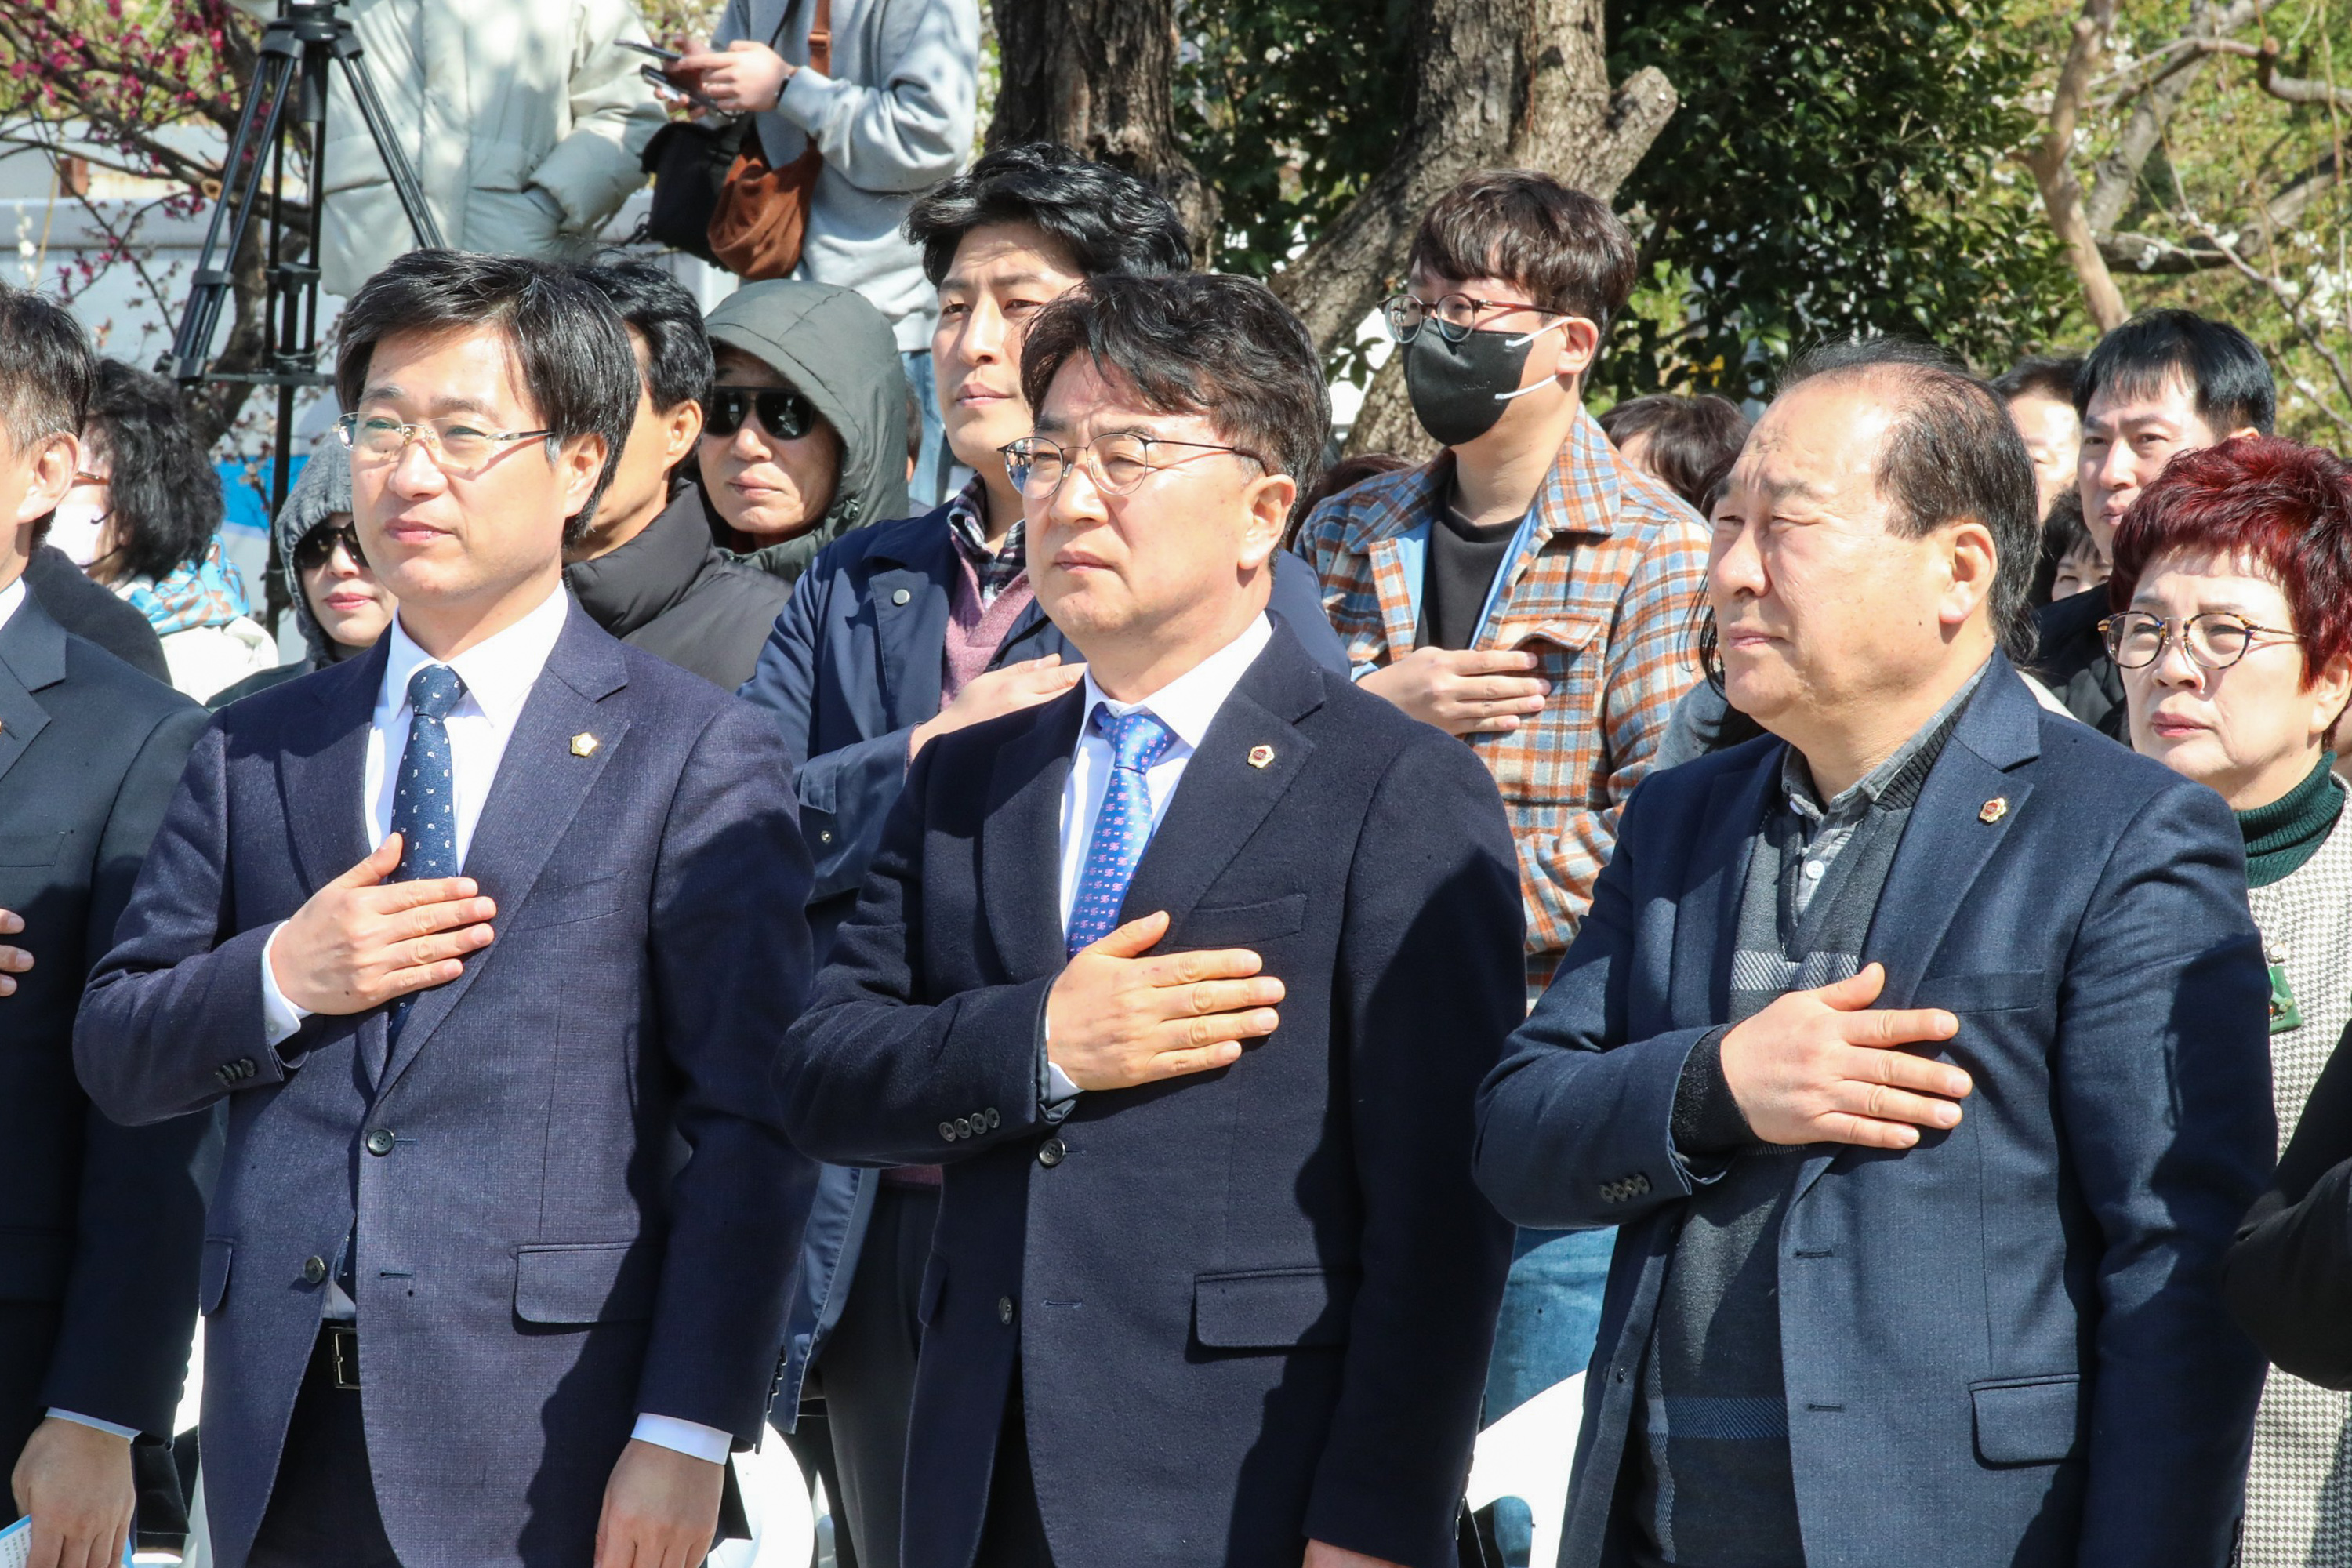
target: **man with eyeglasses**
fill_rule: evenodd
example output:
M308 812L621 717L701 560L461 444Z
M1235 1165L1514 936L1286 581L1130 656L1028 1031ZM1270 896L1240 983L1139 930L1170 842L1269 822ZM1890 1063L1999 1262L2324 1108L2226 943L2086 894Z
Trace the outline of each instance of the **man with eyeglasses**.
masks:
M919 1300L925 1325L908 1436L902 1560L907 1567L1368 1568L1451 1563L1508 1233L1470 1185L1470 1096L1520 1011L1518 905L1507 828L1491 779L1465 749L1322 668L1267 611L1290 505L1319 466L1328 412L1319 358L1303 328L1260 284L1229 277L1102 278L1040 310L1024 338L1020 379L1037 432L1008 445L1040 601L1087 662L1084 681L1057 700L944 735L923 747L811 1007L780 1061L788 1128L819 1157L868 1164L940 1162L945 1184Z
M421 250L388 265L346 307L334 366L360 547L399 605L394 626L370 652L225 709L199 741L75 1031L80 1078L106 1113L134 1125L226 1104L226 1161L204 1230L197 1301L205 1317L205 1482L214 1562L233 1568L628 1568L699 1561L713 1542L729 1452L759 1439L780 1341L789 1264L814 1174L779 1129L767 1072L807 984L806 863L787 796L790 761L772 727L720 689L595 627L562 589L563 547L589 529L638 399L635 364L620 316L573 268L519 258Z
M930 359L950 447L974 476L960 493L928 513L853 531L824 550L798 585L742 695L773 712L800 763L794 784L817 870L809 914L820 954L850 910L911 764L940 737L1064 696L1082 677L1076 652L1035 595L1023 501L1001 449L1033 431L1018 371L1023 335L1039 310L1093 279L1182 272L1190 265L1185 230L1171 204L1139 180L1050 142L997 148L913 205L908 224L940 302ZM810 1221L796 1294L780 1421L808 1412L794 1446L834 1474L861 1568L896 1568L907 1421L919 1337L917 1292L940 1193L938 1168L929 1161L881 1172L827 1168ZM1320 610L1312 571L1286 554L1274 564L1269 610L1320 663L1344 669L1344 656Z

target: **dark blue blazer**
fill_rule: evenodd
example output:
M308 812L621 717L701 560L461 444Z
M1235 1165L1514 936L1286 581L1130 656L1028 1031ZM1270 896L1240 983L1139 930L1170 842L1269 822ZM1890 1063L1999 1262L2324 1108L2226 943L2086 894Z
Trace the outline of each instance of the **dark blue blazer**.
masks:
M90 969L103 954L205 715L198 706L82 638L67 634L28 596L0 630L0 908L23 916L25 932L0 941L30 952L36 963L0 1003L0 1302L42 1302L58 1309L56 1325L0 1314L0 1353L14 1370L44 1369L37 1377L0 1382L38 1385L37 1406L0 1410L0 1464L14 1467L16 1443L52 1405L169 1437L194 1329L204 1198L199 1177L212 1122L203 1115L133 1130L119 1126L93 1109L75 1077L71 1047L75 1013Z
M2241 833L2219 795L2042 709L1997 654L1912 812L1863 954L1888 970L1881 1007L1945 1007L1959 1016L1960 1034L1937 1053L1974 1078L1961 1124L1899 1153L1822 1144L1804 1155L1780 1241L1778 1286L1790 1447L1806 1558L1818 1568L1900 1562L1914 1568L2116 1564L2216 1568L2229 1559L2264 1363L2223 1311L2220 1267L2238 1218L2264 1185L2273 1157L2264 964L2246 903ZM1675 1087L1693 1044L1726 1019L1730 957L1749 838L1779 779L1786 747L1769 737L1651 776L1628 804L1616 851L1562 968L1481 1093L1477 1176L1507 1216L1531 1227L1621 1226L1590 1376L1562 1565L1624 1564L1626 1522L1614 1513L1642 1361L1692 1183L1670 1140Z
M365 854L362 764L386 647L225 709L201 739L79 1023L76 1057L92 1098L117 1118L141 1123L229 1100L226 1159L204 1235L201 1306L207 1317L204 1469L215 1562L240 1568L262 1514L297 1389L320 1327L322 1269L358 1215L357 1298L370 1463L387 1532L408 1568L577 1568L590 1560L604 1483L639 1412L674 1415L755 1439L772 1384L790 1265L814 1173L782 1135L768 1075L805 991L811 961L799 902L809 875L789 803L786 756L772 725L727 692L605 635L575 605L506 751L463 868L499 905L495 940L453 983L421 994L393 1047L383 1011L313 1018L275 1051L265 1045L258 963L269 930Z
M1492 780L1467 748L1322 668L1280 627L1213 722L1135 873L1122 918L1170 911L1169 951L1247 945L1287 987L1280 1029L1228 1068L1140 1089L1087 1094L1057 1130L1037 1107L1043 1003L1065 960L1057 876L1060 804L1082 715L1084 691L942 738L918 759L862 895L781 1062L788 1128L819 1159L873 1164L946 1162L940 1220L919 1299L924 1331L909 1438L902 1558L909 1568L969 1568L1017 1367L1039 1505L1055 1555L1062 1563L1296 1568L1308 1536L1418 1568L1448 1567L1507 1254L1508 1232L1470 1181L1471 1099L1519 1013L1521 912L1507 826Z
M821 552L797 584L740 694L775 714L798 764L795 782L804 833L816 864L809 913L815 950L822 959L838 925L848 917L892 806L907 777L908 732L939 713L951 587L961 569L943 506L925 514L850 531ZM837 1167L825 1172L810 1217L795 1293L781 1419L795 1414L804 1374L840 1317L874 1201L870 1177ZM1276 555L1271 612L1325 668L1346 673L1346 653L1325 616L1311 568L1284 551ZM1055 654L1071 662L1080 657L1034 602L1016 618L991 663L992 668Z

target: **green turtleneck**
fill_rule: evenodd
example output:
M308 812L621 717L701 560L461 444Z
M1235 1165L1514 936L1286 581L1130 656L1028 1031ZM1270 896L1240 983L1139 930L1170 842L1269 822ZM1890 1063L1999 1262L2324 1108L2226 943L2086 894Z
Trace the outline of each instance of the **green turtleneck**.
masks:
M2336 756L2327 752L2309 775L2286 795L2266 805L2235 813L2244 838L2249 886L2260 888L2277 882L2299 868L2318 850L2336 824L2343 805L2343 792L2331 771Z

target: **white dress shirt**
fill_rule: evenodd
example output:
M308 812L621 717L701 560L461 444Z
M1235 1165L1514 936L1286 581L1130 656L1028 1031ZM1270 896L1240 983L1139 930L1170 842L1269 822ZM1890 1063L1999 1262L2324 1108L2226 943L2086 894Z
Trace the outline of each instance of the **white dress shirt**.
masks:
M520 714L563 630L570 597L560 588L513 625L445 662L464 683L464 693L444 721L450 744L457 857L462 868L482 811ZM399 767L415 715L407 691L415 670L436 661L411 638L396 616L390 630L385 670L372 716L365 752L362 788L364 830L372 851L390 834ZM634 1437L715 1463L724 1463L731 1447L731 1434L679 1418L640 1414ZM297 1031L310 1014L282 994L270 959L275 932L262 952L265 1035L273 1048ZM347 1294L331 1279L325 1306L326 1316L348 1320L356 1314Z
M47 1412L47 1415L105 1431L128 1439L137 1437L136 1429L64 1409L51 1407ZM0 589L0 629L4 629L27 597L21 572L17 577Z
M1079 737L1061 803L1059 845L1059 909L1066 932L1095 828L1113 771L1114 754L1107 738L1094 731L1093 713L1099 705L1115 718L1146 709L1172 732L1175 740L1144 774L1153 834L1164 817L1187 765L1240 679L1272 638L1272 626L1263 612L1233 641L1158 690L1132 702L1108 699L1089 673L1084 678L1085 705ZM1044 1099L1058 1121L1081 1091L1049 1060Z

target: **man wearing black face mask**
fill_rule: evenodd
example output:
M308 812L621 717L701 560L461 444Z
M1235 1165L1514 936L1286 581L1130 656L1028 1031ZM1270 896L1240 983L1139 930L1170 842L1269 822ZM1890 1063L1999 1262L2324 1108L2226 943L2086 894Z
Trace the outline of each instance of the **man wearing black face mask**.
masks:
M1364 689L1465 740L1491 768L1511 817L1527 925L1526 968L1530 1000L1543 990L1589 904L1594 879L1613 848L1620 807L1649 765L1676 700L1697 679L1687 634L1705 581L1708 529L1659 481L1622 460L1581 405L1580 389L1612 317L1630 294L1636 258L1630 237L1603 204L1534 171L1504 170L1474 174L1431 208L1411 250L1408 289L1388 304L1417 416L1446 449L1424 466L1379 477L1324 502L1305 523L1297 548L1318 570L1328 615ZM1593 1343L1612 1232L1520 1233L1488 1387L1487 1420L1583 1366Z

